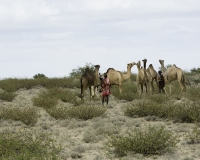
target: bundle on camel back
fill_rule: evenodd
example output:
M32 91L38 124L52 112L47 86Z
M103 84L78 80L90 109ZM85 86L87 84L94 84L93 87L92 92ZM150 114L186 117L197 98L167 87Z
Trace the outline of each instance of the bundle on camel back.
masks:
M182 69L177 67L178 66L174 65L170 67L165 70L164 65L164 60L159 60L159 62L161 65L161 70L163 73L164 78L165 82L165 86L167 84L169 84L170 90L170 95L171 93L171 86L170 82L177 80L179 83L181 89L181 93L186 91L185 80L185 78L184 73ZM165 88L165 91L167 94L166 90Z
M80 80L81 86L81 98L83 101L85 91L89 86L90 94L90 100L91 102L92 88L93 85L95 89L99 84L98 83L98 74L100 66L101 65L95 65L95 74L88 68L86 68L84 73L82 75ZM94 91L94 95L95 97L95 93Z

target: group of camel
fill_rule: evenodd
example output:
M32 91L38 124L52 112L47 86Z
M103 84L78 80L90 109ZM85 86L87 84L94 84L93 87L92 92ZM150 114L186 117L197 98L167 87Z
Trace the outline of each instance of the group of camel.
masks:
M109 68L106 73L110 81L111 86L112 85L118 85L119 87L120 94L122 94L122 83L129 79L131 75L131 69L135 64L137 67L138 71L136 79L137 86L139 93L140 98L143 92L143 87L145 87L146 91L147 94L148 92L148 87L149 85L150 94L153 94L154 90L154 87L153 82L155 81L158 87L158 75L152 64L151 63L147 69L146 68L147 59L143 59L143 67L141 67L141 63L139 60L136 64L135 62L127 64L127 72L125 73L118 71L113 68ZM90 101L91 99L92 91L92 87L97 89L100 84L100 78L102 78L102 76L99 72L100 65L95 65L95 73L93 73L88 67L82 75L80 80L81 84L81 97L83 101L83 99L85 90L89 87L90 93ZM163 74L165 82L165 84L170 84L170 82L177 80L178 81L181 88L181 93L186 90L184 74L183 70L175 65L172 66L166 69L165 70L164 64L164 60L158 60L161 65L161 70ZM170 86L170 94L171 92L171 85ZM95 97L95 93L94 91L94 95ZM165 91L167 94L166 90Z

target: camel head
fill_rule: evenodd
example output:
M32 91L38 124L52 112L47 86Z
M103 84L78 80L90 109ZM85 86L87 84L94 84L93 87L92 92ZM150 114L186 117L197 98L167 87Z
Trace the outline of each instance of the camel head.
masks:
M132 63L127 64L127 69L130 68L130 69L135 65L137 64L134 62Z
M144 59L142 60L143 62L145 70L146 68L147 59Z
M145 63L147 62L147 59L145 59L141 60Z
M164 60L159 60L159 63L164 66Z
M99 70L100 66L101 65L96 65L94 66L96 70Z

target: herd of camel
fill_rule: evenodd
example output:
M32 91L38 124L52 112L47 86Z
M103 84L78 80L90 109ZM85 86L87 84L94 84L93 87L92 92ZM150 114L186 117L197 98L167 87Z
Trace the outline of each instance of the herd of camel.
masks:
M127 72L123 73L112 68L109 68L106 73L110 81L111 86L112 85L118 85L119 87L120 94L122 94L122 83L131 77L131 69L135 64L137 67L138 71L136 79L137 86L139 93L140 98L143 92L143 87L145 87L146 91L147 94L148 92L148 85L149 87L150 92L152 95L154 91L154 87L153 82L155 81L158 87L158 75L152 64L151 63L147 69L146 67L147 59L143 59L143 67L141 66L141 62L135 63L135 62L127 64ZM99 85L100 87L100 79L103 75L102 76L99 72L100 65L95 65L95 73L94 73L88 68L85 69L85 71L82 75L80 80L81 84L81 97L83 101L83 99L85 90L89 87L90 93L90 99L91 101L92 89L93 88L98 88ZM183 70L175 65L172 66L166 69L165 70L164 64L164 60L158 60L161 65L161 70L163 74L165 82L165 84L170 84L170 82L177 80L179 83L181 89L181 93L185 91L186 91L185 79ZM170 94L171 92L171 84L170 86ZM166 90L165 91L167 94Z

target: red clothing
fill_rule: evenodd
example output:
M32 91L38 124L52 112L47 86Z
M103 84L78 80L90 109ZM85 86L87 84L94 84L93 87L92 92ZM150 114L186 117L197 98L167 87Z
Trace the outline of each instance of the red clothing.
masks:
M110 82L108 78L104 78L102 81L102 96L104 97L110 94L111 93L110 90Z

